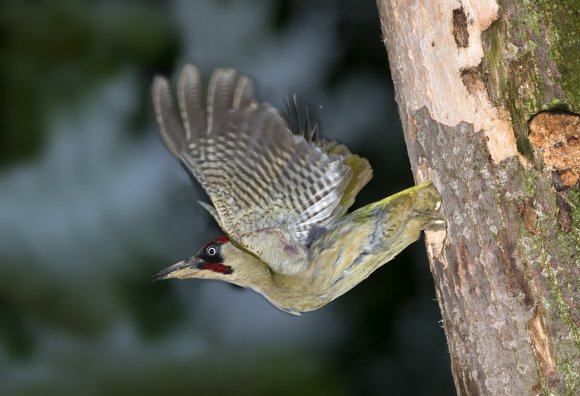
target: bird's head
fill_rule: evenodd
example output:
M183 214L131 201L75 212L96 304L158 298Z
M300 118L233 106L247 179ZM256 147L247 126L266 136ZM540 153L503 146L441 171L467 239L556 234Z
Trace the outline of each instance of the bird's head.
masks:
M193 278L222 280L242 286L252 286L257 279L265 275L268 271L265 265L253 256L238 248L230 241L228 237L222 236L206 243L196 254L184 260L164 269L155 275L154 280L161 280L174 278L179 279Z

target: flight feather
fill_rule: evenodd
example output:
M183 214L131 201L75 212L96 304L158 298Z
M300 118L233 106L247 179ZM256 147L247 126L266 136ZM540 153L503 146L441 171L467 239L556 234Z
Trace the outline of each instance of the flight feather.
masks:
M344 146L331 142L312 142L312 130L308 140L302 135L292 133L286 122L272 105L254 100L252 83L246 76L239 76L233 69L217 69L210 79L206 104L204 99L200 74L194 66L188 64L179 76L177 93L179 113L176 111L168 82L159 76L154 80L153 99L162 138L167 147L190 171L207 193L215 209L206 206L233 243L262 260L275 272L290 274L305 270L308 265L307 239L311 228L324 226L341 214L352 204L355 195L370 178L372 171L366 160L350 153Z

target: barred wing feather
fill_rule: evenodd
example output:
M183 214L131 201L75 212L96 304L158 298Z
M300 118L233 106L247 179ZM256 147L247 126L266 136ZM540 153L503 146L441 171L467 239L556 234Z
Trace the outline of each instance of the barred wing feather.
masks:
M211 77L208 90L207 105L203 101L201 80L197 69L191 64L183 69L178 82L178 101L181 115L176 112L168 82L159 76L154 80L153 99L161 135L167 147L188 168L210 197L215 210L208 208L233 243L264 261L276 272L290 274L305 270L308 266L306 243L309 231L316 226L323 226L345 210L341 204L345 190L349 187L353 172L342 154L332 154L290 131L279 113L270 104L257 102L253 97L252 81L230 69L217 69Z

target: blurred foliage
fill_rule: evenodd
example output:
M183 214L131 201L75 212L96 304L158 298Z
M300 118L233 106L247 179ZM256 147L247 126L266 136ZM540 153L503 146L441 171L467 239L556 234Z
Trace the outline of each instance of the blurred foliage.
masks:
M151 75L153 70L159 70L165 61L176 55L179 41L176 30L169 20L166 9L152 2L127 2L113 7L105 2L82 2L70 0L38 1L6 0L0 6L0 24L3 40L0 62L0 72L3 77L3 88L0 92L0 106L2 113L0 120L0 168L18 159L30 158L39 152L46 138L43 128L51 111L63 106L70 106L90 89L128 64L136 64L144 75Z

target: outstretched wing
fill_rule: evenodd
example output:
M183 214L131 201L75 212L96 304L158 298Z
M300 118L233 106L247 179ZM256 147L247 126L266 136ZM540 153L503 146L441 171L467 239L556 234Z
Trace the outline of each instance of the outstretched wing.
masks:
M312 124L308 108L304 112L304 117L300 116L301 112L297 101L296 94L291 97L287 97L286 104L283 114L288 123L289 129L295 134L302 135L309 142L318 146L325 152L331 155L338 155L343 157L343 162L352 169L352 177L343 194L343 196L339 204L341 210L336 215L343 215L353 203L358 193L372 178L373 172L368 160L350 152L346 146L333 141L328 141L319 138L319 129L317 124Z
M190 64L183 69L178 82L178 100L181 118L175 110L169 85L164 78L156 77L153 87L153 99L162 138L171 152L184 163L208 194L215 208L214 217L235 244L264 261L276 272L289 274L305 270L308 263L305 245L310 229L316 226L323 226L344 211L341 201L354 173L342 154L331 154L309 142L302 136L292 134L277 111L267 103L261 103L254 100L251 80L230 69L217 69L210 79L207 105L203 102L201 80L197 69Z

